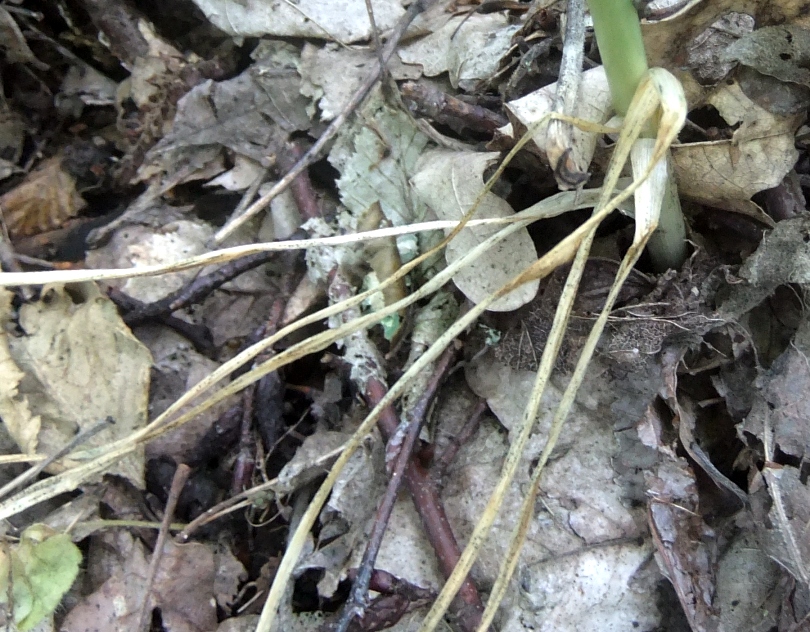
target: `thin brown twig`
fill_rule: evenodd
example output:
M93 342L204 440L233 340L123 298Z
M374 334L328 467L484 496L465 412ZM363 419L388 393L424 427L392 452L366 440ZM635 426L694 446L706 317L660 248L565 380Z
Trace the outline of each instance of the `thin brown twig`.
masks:
M269 169L265 168L252 182L244 192L241 197L239 202L231 213L227 221L233 218L240 216L244 211L253 201L261 186L267 178ZM279 156L281 156L282 152L279 152Z
M404 481L420 516L428 538L436 555L440 570L444 577L450 577L461 554L460 548L451 528L440 497L439 490L427 469L416 461L410 461L404 475ZM481 598L472 580L468 577L461 586L453 603L459 626L466 630L475 630L483 609ZM393 407L389 407L382 413L378 425L384 434L390 436L395 432L398 426L398 419ZM369 380L367 396L370 405L375 406L388 391L384 384L376 380Z
M199 302L230 280L273 259L275 252L262 252L245 256L225 264L213 272L198 277L175 292L154 303L146 304L125 314L124 321L130 326L142 323L146 320L165 315Z
M386 571L375 569L372 574L369 589L380 594L372 600L362 617L355 621L350 630L362 630L366 632L374 632L387 629L397 624L402 618L407 613L427 605L437 597L435 591L417 586ZM329 622L322 626L318 632L336 632L334 623ZM348 574L349 580L353 581L357 575L356 569L351 569Z
M215 242L220 243L241 225L266 207L272 199L288 188L292 182L310 166L320 159L321 153L336 134L340 128L359 105L382 75L383 69L377 61L372 70L348 103L306 153L282 179L248 208L243 215L234 219L221 229L214 237ZM400 19L383 48L382 58L385 63L390 59L409 25L417 15L433 4L437 0L417 0L411 4L406 12Z
M378 58L378 62L382 71L386 73L388 72L385 60L382 55L382 44L376 22L372 5L371 0L365 0L366 9L370 24L376 54Z
M437 486L427 470L417 460L408 460L403 479L421 518L427 537L433 548L441 571L446 578L451 575L461 555L461 551L450 526ZM387 393L382 358L365 330L358 330L345 341L347 351L363 356L363 371L352 373L352 378L370 406L375 407ZM475 630L483 612L483 606L475 584L467 576L451 605L460 628L466 632ZM331 272L328 293L330 300L337 302L345 299L353 293L353 288L338 267ZM377 424L386 442L396 434L399 426L399 418L392 404L382 410ZM344 311L340 317L348 323L360 315L356 307Z
M417 403L408 413L409 421L404 437L401 442L385 493L378 507L374 521L349 599L344 606L341 616L334 632L345 632L354 617L363 615L368 599L368 590L377 556L392 513L408 462L412 459L413 449L426 419L428 410L438 390L440 384L447 373L458 351L455 346L451 346L443 354L436 366L427 387Z
M205 355L210 355L213 351L213 340L210 332L206 326L188 322L169 314L164 313L153 316L154 320L172 329L189 340L197 351ZM109 298L117 305L120 310L127 312L133 312L139 310L146 310L148 305L111 286L107 291ZM134 322L131 326L136 326Z
M321 217L323 214L321 205L308 173L305 169L290 185L292 194L301 215L304 220ZM291 170L306 154L302 140L290 140L286 144L287 151L278 157L279 166L285 170Z
M481 399L472 412L460 431L451 437L450 441L441 453L435 457L431 469L434 479L440 480L455 457L462 446L470 440L477 430L484 415L489 409L486 399Z
M179 544L187 542L195 531L215 520L253 504L258 499L269 494L277 494L277 489L280 485L278 477L271 480L255 486L221 502L207 510L191 522L176 536L175 541ZM342 448L339 447L320 457L316 465L327 469L338 456ZM286 493L293 490L285 490Z
M156 543L149 566L145 592L139 619L139 623L136 629L140 632L147 632L151 621L151 615L150 600L160 562L164 552L165 543L179 498L191 472L191 468L182 462L177 468L174 474Z
M233 469L231 488L231 494L234 495L246 488L252 479L255 466L255 448L252 431L256 390L256 382L247 387L242 394L242 417L240 426L239 450Z
M470 104L440 90L436 87L424 82L409 81L400 86L400 92L403 101L414 115L425 116L440 124L448 126L457 133L461 133L465 130L493 135L497 129L507 124L508 120L502 115L479 105Z

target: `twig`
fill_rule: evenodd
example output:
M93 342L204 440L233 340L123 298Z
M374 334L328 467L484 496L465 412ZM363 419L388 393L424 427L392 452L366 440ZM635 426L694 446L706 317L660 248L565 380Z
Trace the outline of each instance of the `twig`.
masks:
M470 104L443 92L437 88L426 83L418 82L406 82L400 87L401 97L413 114L425 116L440 124L446 125L458 133L466 130L493 135L497 129L507 124L508 120L502 115L479 105Z
M293 181L320 158L322 152L343 124L363 100L382 74L383 69L378 62L349 102L306 153L286 175L264 195L247 209L243 215L231 221L214 236L215 242L220 243L237 228L266 207L272 199L288 188ZM382 58L387 64L408 26L417 15L433 4L436 0L417 0L411 4L396 26L382 51Z
M300 7L297 2L293 2L292 0L283 0L289 7L302 15L305 19L323 32L329 40L333 41L345 49L353 50L352 46L348 44L332 33L330 32L328 28L321 24L314 18Z
M442 573L446 578L452 573L460 554L460 549L449 524L437 487L426 469L417 460L408 460L403 478L421 519L427 536L435 552ZM360 329L344 340L347 354L362 358L363 371L352 370L352 377L359 391L363 393L370 407L376 407L389 391L386 385L382 359L375 345L369 340L367 331ZM453 602L460 628L465 631L475 630L483 609L479 594L471 580L467 577ZM353 293L352 286L337 268L332 272L328 292L330 300L334 302L343 301ZM386 442L396 435L399 427L399 418L392 404L382 410L377 424ZM359 310L355 307L345 310L340 317L345 322L350 322L359 317Z
M109 426L115 423L114 419L108 416L103 420L81 431L76 435L63 447L55 453L15 478L0 489L0 499L15 489L34 478L47 467L59 459L67 455L78 446Z
M269 251L246 256L228 263L213 272L198 277L188 284L166 297L153 303L143 305L140 309L134 309L124 316L125 323L132 327L147 320L168 314L201 301L215 290L236 277L271 260L274 256Z
M481 399L460 431L452 436L448 444L445 448L434 460L431 468L434 479L440 480L443 476L449 466L455 458L460 448L471 439L476 432L484 415L490 409L485 399Z
M388 70L386 66L386 61L382 55L382 45L374 14L373 8L371 0L365 0L365 4L370 24L375 50L381 70L387 74Z
M239 454L234 468L232 480L232 494L238 493L250 484L256 458L256 450L252 429L254 422L270 456L283 421L283 399L285 391L285 385L277 371L272 371L246 389L243 395L244 409L239 446ZM255 332L250 344L276 333L290 295L300 276L296 264L300 259L299 255L290 256L286 253L281 257L286 273L268 314L267 321ZM274 353L272 348L266 350L254 360L254 366L268 360ZM310 184L307 178L306 185Z
M152 316L156 321L174 330L189 340L197 351L205 355L210 355L213 351L213 339L207 327L188 322L168 314ZM122 310L129 311L144 310L149 306L114 288L110 288L106 291L110 299Z
M157 540L149 566L145 592L139 619L139 623L136 629L140 632L148 632L151 621L151 609L149 605L159 564L163 555L165 542L180 495L191 472L191 468L182 462L177 468L174 474Z
M208 509L190 523L174 538L178 545L187 542L190 538L192 533L209 523L228 514L251 505L256 500L267 494L274 494L280 484L279 479L275 478L271 480L243 491L236 495ZM338 457L344 446L340 446L320 457L313 465L318 467L327 468Z
M323 216L321 205L308 173L305 169L290 185L293 197L304 220ZM287 152L282 153L278 158L278 162L283 170L292 170L300 160L306 156L303 146L303 140L293 140L286 143Z
M375 569L372 573L369 588L374 591L380 593L369 605L363 614L350 629L354 631L374 632L390 628L398 623L406 613L422 607L431 602L436 596L435 591L414 585L386 571ZM336 624L332 622L327 622L317 632L335 632ZM348 574L350 580L354 580L357 575L356 569L351 569Z
M565 35L556 94L553 103L553 111L569 115L575 113L581 80L585 35L585 21L584 0L569 0L567 6ZM573 160L571 155L574 145L573 126L569 123L553 119L549 124L547 133L548 141L547 153L558 184L565 190L580 187L588 178L588 174Z
M405 471L404 480L438 560L440 570L444 577L449 577L461 555L461 551L451 528L442 503L438 489L430 474L422 465L415 461L410 461ZM454 604L459 624L466 630L475 630L483 610L483 606L477 588L468 576L458 591ZM389 436L396 432L398 420L393 407L388 407L381 415L378 425L382 433ZM370 405L374 406L382 399L388 389L378 380L369 380L367 395Z
M409 413L409 422L392 470L385 493L378 507L373 526L348 600L344 606L341 616L334 632L346 632L351 621L356 616L362 616L367 604L369 586L378 553L393 510L406 467L410 460L420 431L424 424L430 404L433 400L443 379L456 355L457 349L451 345L445 352L435 367L431 380L421 398Z
M231 488L231 494L234 495L248 487L253 475L255 463L255 446L253 442L252 426L254 411L254 401L256 393L256 385L254 382L242 392L242 415L240 428L239 451L233 469Z
M265 168L261 172L248 187L241 197L237 205L234 209L230 217L237 217L242 214L247 207L252 203L261 186L267 179L269 169Z

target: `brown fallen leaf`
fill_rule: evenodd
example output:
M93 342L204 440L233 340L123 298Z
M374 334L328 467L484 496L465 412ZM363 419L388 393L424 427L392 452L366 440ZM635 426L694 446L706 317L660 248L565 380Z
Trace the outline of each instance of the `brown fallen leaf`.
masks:
M730 125L740 124L731 139L672 146L672 158L682 195L707 205L736 211L768 224L769 219L750 199L755 193L778 185L796 162L798 153L794 147L794 134L800 120L795 116L780 116L772 114L749 99L736 82L729 85L723 84L707 99Z
M167 632L212 632L217 629L215 594L216 577L215 556L209 547L201 543L192 543L180 546L168 540L160 563L151 597L151 607L160 609L163 626ZM101 535L100 548L106 549L114 559L106 563L116 567L111 576L94 592L86 597L68 613L60 629L64 632L111 632L119 630L135 630L139 619L141 604L145 593L149 562L144 545L125 531Z
M692 629L703 632L716 631L719 626L719 618L715 603L715 571L717 552L714 532L708 527L697 512L698 502L697 489L693 472L685 460L676 457L659 465L656 473L647 477L650 497L649 508L649 523L659 560L673 586Z
M25 237L59 227L63 221L74 216L85 207L86 203L77 190L75 178L62 169L62 156L54 156L44 162L18 185L0 197L0 210L11 237Z

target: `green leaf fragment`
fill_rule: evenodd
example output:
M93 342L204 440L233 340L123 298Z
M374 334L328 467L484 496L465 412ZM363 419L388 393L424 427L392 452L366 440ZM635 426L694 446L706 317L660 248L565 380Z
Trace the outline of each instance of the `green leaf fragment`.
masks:
M33 628L45 618L53 613L76 578L82 558L80 551L67 534L57 533L45 525L38 524L30 527L23 532L19 544L6 548L0 555L0 604L7 604L10 596L14 622L18 630L24 632Z

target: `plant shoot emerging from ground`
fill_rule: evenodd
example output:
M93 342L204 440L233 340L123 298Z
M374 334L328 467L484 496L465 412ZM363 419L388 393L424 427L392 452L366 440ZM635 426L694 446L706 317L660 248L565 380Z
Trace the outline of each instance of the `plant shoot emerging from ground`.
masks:
M625 116L641 79L648 70L646 55L637 10L632 0L586 0L591 14L602 61L608 78L614 108L619 116ZM686 258L686 232L675 183L670 174L667 192L662 207L657 230L650 240L648 248L655 267L660 271L672 268L679 268ZM655 136L656 129L650 128L649 136Z

